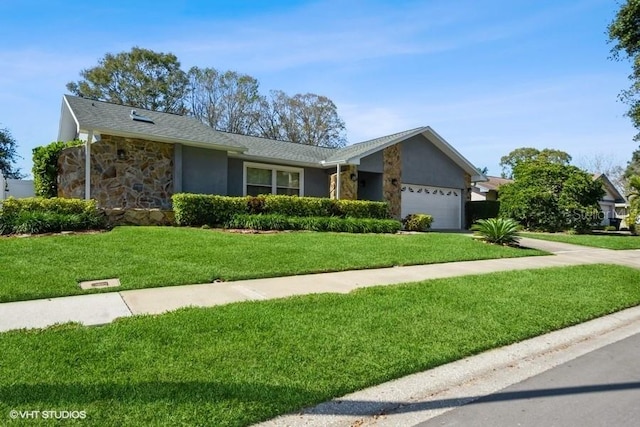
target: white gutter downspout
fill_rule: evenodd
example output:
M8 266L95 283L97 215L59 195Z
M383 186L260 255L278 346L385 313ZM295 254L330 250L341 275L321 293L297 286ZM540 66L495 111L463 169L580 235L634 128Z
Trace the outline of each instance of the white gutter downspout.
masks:
M340 175L341 167L339 163L336 166L337 170L336 183L336 192L335 190L336 199L339 200L340 198L341 179Z
M85 143L85 200L90 200L91 195L90 192L91 184L91 180L90 176L91 176L90 160L91 152L91 145L93 137L93 131L89 129L87 140Z

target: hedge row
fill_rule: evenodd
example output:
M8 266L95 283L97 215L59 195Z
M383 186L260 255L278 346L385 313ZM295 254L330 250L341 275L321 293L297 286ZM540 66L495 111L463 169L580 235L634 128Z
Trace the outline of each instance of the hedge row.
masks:
M235 215L252 214L283 215L293 217L327 217L385 219L389 218L387 203L382 202L343 200L337 200L326 198L303 197L279 195L267 195L238 197L180 193L173 196L173 207L177 224L185 226L199 226L206 225L213 226L226 225Z
M51 198L47 199L38 197L17 199L10 197L2 203L0 211L0 234L36 234L52 232L85 230L90 229L99 229L105 227L105 216L97 209L95 200L88 201L77 199Z
M399 231L402 225L399 221L388 219L354 218L352 217L343 218L339 217L316 217L308 216L304 217L290 216L278 214L237 214L229 221L224 225L228 228L234 228L260 230L304 230L325 232L329 231L334 232L365 233L395 233Z
M498 217L500 206L500 201L493 201L487 200L485 201L468 201L465 205L465 210L466 228L468 229L473 224L480 219L489 219Z

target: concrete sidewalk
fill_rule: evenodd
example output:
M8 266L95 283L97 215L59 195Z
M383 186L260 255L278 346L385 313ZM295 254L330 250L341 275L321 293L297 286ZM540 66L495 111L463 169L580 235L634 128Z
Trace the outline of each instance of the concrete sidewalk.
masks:
M0 304L0 332L15 329L44 327L58 323L77 322L87 325L95 325L108 323L119 317L141 314L157 314L187 306L212 306L248 300L261 300L313 293L348 293L357 288L420 281L430 279L513 270L599 263L619 264L640 268L640 250L616 251L523 238L520 245L551 252L555 255L459 262L316 274L205 284L143 289Z

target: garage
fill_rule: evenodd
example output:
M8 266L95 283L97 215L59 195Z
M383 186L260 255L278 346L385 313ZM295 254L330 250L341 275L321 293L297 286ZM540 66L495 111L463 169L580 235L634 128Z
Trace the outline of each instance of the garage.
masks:
M401 214L403 218L408 214L417 213L431 214L434 218L431 229L460 229L462 224L461 206L462 190L460 189L430 186L418 185L403 183L401 189L402 193L401 200Z

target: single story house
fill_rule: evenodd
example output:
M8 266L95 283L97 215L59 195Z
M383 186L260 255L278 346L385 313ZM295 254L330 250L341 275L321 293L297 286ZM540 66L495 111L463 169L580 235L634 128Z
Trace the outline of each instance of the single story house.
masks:
M426 213L434 216L434 229L462 229L464 222L464 204L470 197L471 183L486 179L473 165L430 127L421 127L339 148L325 148L217 131L191 117L146 110L73 96L64 95L62 105L58 141L82 139L85 145L64 149L59 158L58 192L60 197L93 198L104 208L170 208L172 194L182 192L238 196L264 194L280 194L380 201L388 201L393 217L400 219L411 213Z
M486 175L487 180L483 182L476 182L472 188L471 199L473 201L483 201L485 200L494 201L498 200L499 196L498 194L500 186L514 181L512 179Z
M610 219L619 219L622 226L626 227L626 216L628 215L626 207L627 205L626 199L612 183L605 174L594 174L593 179L602 181L605 194L599 202L603 214L602 217L601 225L610 225Z

